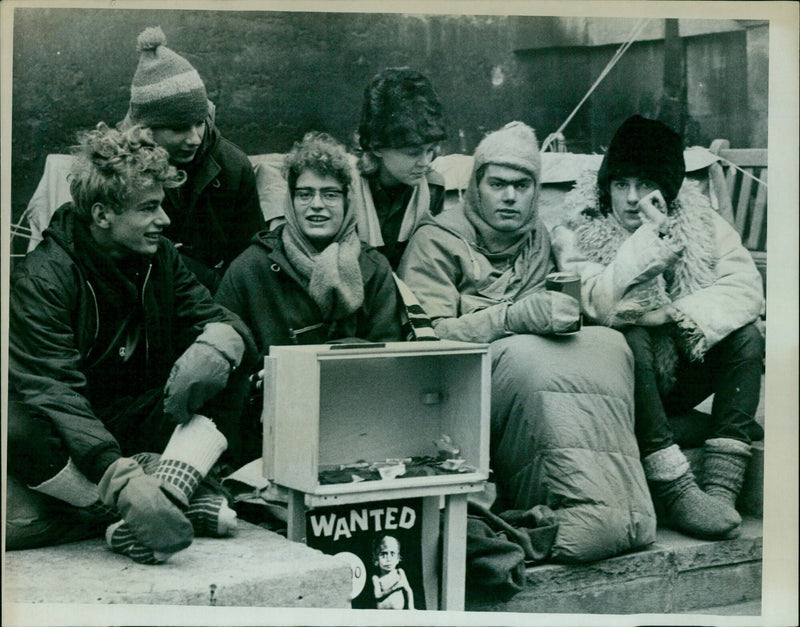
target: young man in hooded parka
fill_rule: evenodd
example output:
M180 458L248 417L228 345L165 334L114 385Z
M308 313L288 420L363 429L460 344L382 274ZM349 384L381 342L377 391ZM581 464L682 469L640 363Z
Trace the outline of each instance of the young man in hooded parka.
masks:
M347 153L342 145L326 133L311 132L295 145L286 157L284 169L289 188L284 202L285 224L255 236L251 244L233 263L223 279L215 297L216 301L240 316L253 331L261 354L267 354L271 345L314 344L338 341L402 341L397 292L389 263L377 250L362 243L356 233L355 216L348 199L351 170ZM258 416L251 416L243 430L258 433ZM254 441L253 456L260 455L260 444Z
M252 165L244 151L221 135L215 124L214 105L208 100L204 83L195 68L183 57L166 46L166 38L160 27L144 29L137 39L137 47L140 53L139 63L132 81L129 111L119 128L137 124L150 129L156 142L168 151L172 165L187 173L187 182L179 188L166 190L163 206L171 221L164 234L176 243L187 266L213 294L230 262L246 248L251 237L265 226Z
M755 324L764 306L761 276L734 228L712 209L709 200L694 182L684 183L685 168L681 137L660 122L633 115L615 133L598 172L586 172L566 198L567 220L552 231L553 247L560 266L581 274L584 313L595 322L622 329L635 357L636 432L647 477L661 522L690 535L712 539L729 538L738 535L741 519L735 507L751 452L751 440L763 438L763 431L754 418L759 400L764 350L763 338ZM711 420L693 425L705 444L704 465L699 487L667 417L683 414L714 393Z
M429 167L437 154L439 144L446 136L441 103L429 79L416 70L403 67L385 69L374 77L364 90L362 112L357 137L360 149L351 201L356 217L358 232L362 240L381 251L388 259L392 268L396 269L410 237L425 217L438 214L444 206L444 178Z
M597 560L653 542L655 535L655 517L641 466L633 430L633 359L621 333L600 327L585 327L576 334L557 336L578 322L580 304L572 297L545 289L545 276L555 269L547 232L538 218L536 204L541 174L541 159L534 130L519 121L486 136L474 152L474 168L463 203L422 225L411 239L400 266L399 275L416 294L441 338L491 343L491 459L500 497L494 508L529 509L541 504L555 511L559 527L549 558L569 562Z

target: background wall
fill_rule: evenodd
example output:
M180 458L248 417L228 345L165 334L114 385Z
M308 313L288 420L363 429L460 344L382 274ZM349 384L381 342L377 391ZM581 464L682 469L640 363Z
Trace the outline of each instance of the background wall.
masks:
M470 153L485 132L517 118L535 127L541 140L560 126L629 33L635 20L574 18L373 14L24 8L14 11L12 178L12 218L16 220L25 207L41 175L47 153L67 152L77 132L103 120L113 125L126 113L131 78L137 66L136 35L147 26L162 25L169 47L185 56L197 68L217 109L217 123L223 133L250 154L284 151L308 129L325 130L348 142L358 123L363 89L372 76L386 66L409 65L428 75L439 93L447 117L449 136L442 151ZM727 137L733 146L766 146L768 26L762 22L680 20L686 67L689 117L687 143L707 145L716 137ZM568 149L578 152L601 152L620 122L636 111L655 118L662 95L664 20L653 20L565 130Z

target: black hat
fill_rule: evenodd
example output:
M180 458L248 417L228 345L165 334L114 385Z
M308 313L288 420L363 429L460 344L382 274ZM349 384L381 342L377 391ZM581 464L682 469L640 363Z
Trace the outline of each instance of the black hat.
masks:
M609 185L612 179L630 176L648 179L657 183L666 201L670 203L677 197L685 174L682 140L680 136L661 122L634 115L625 120L616 132L604 157L598 173L598 186L602 193L608 193Z
M441 141L446 137L441 103L429 80L423 74L409 68L387 68L374 77L365 89L361 119L358 131L358 139L362 149L395 148Z

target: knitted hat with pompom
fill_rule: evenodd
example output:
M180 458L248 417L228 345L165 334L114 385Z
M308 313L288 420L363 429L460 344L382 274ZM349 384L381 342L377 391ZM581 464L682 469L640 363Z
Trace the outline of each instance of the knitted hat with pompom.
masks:
M139 63L132 82L130 104L130 115L133 122L148 127L183 128L204 120L208 111L208 103L205 87L198 73L186 59L166 47L166 37L160 27L151 27L141 32L137 39L137 48L140 53Z

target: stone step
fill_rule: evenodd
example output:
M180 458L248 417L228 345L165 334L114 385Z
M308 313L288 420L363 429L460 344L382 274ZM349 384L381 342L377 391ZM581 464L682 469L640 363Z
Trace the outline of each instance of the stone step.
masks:
M258 607L349 608L352 584L349 565L255 525L240 521L235 538L196 538L189 548L172 556L165 564L154 566L140 565L107 549L102 538L45 548L5 553L3 602L26 604L103 604L202 605Z
M592 614L673 613L713 607L730 606L756 601L761 598L762 520L754 517L745 517L741 535L738 539L717 542L694 539L667 529L659 528L656 542L647 549L594 563L581 565L545 565L528 568L526 588L506 602L480 597L480 591L470 590L467 596L467 609L477 611L536 613L588 613Z

